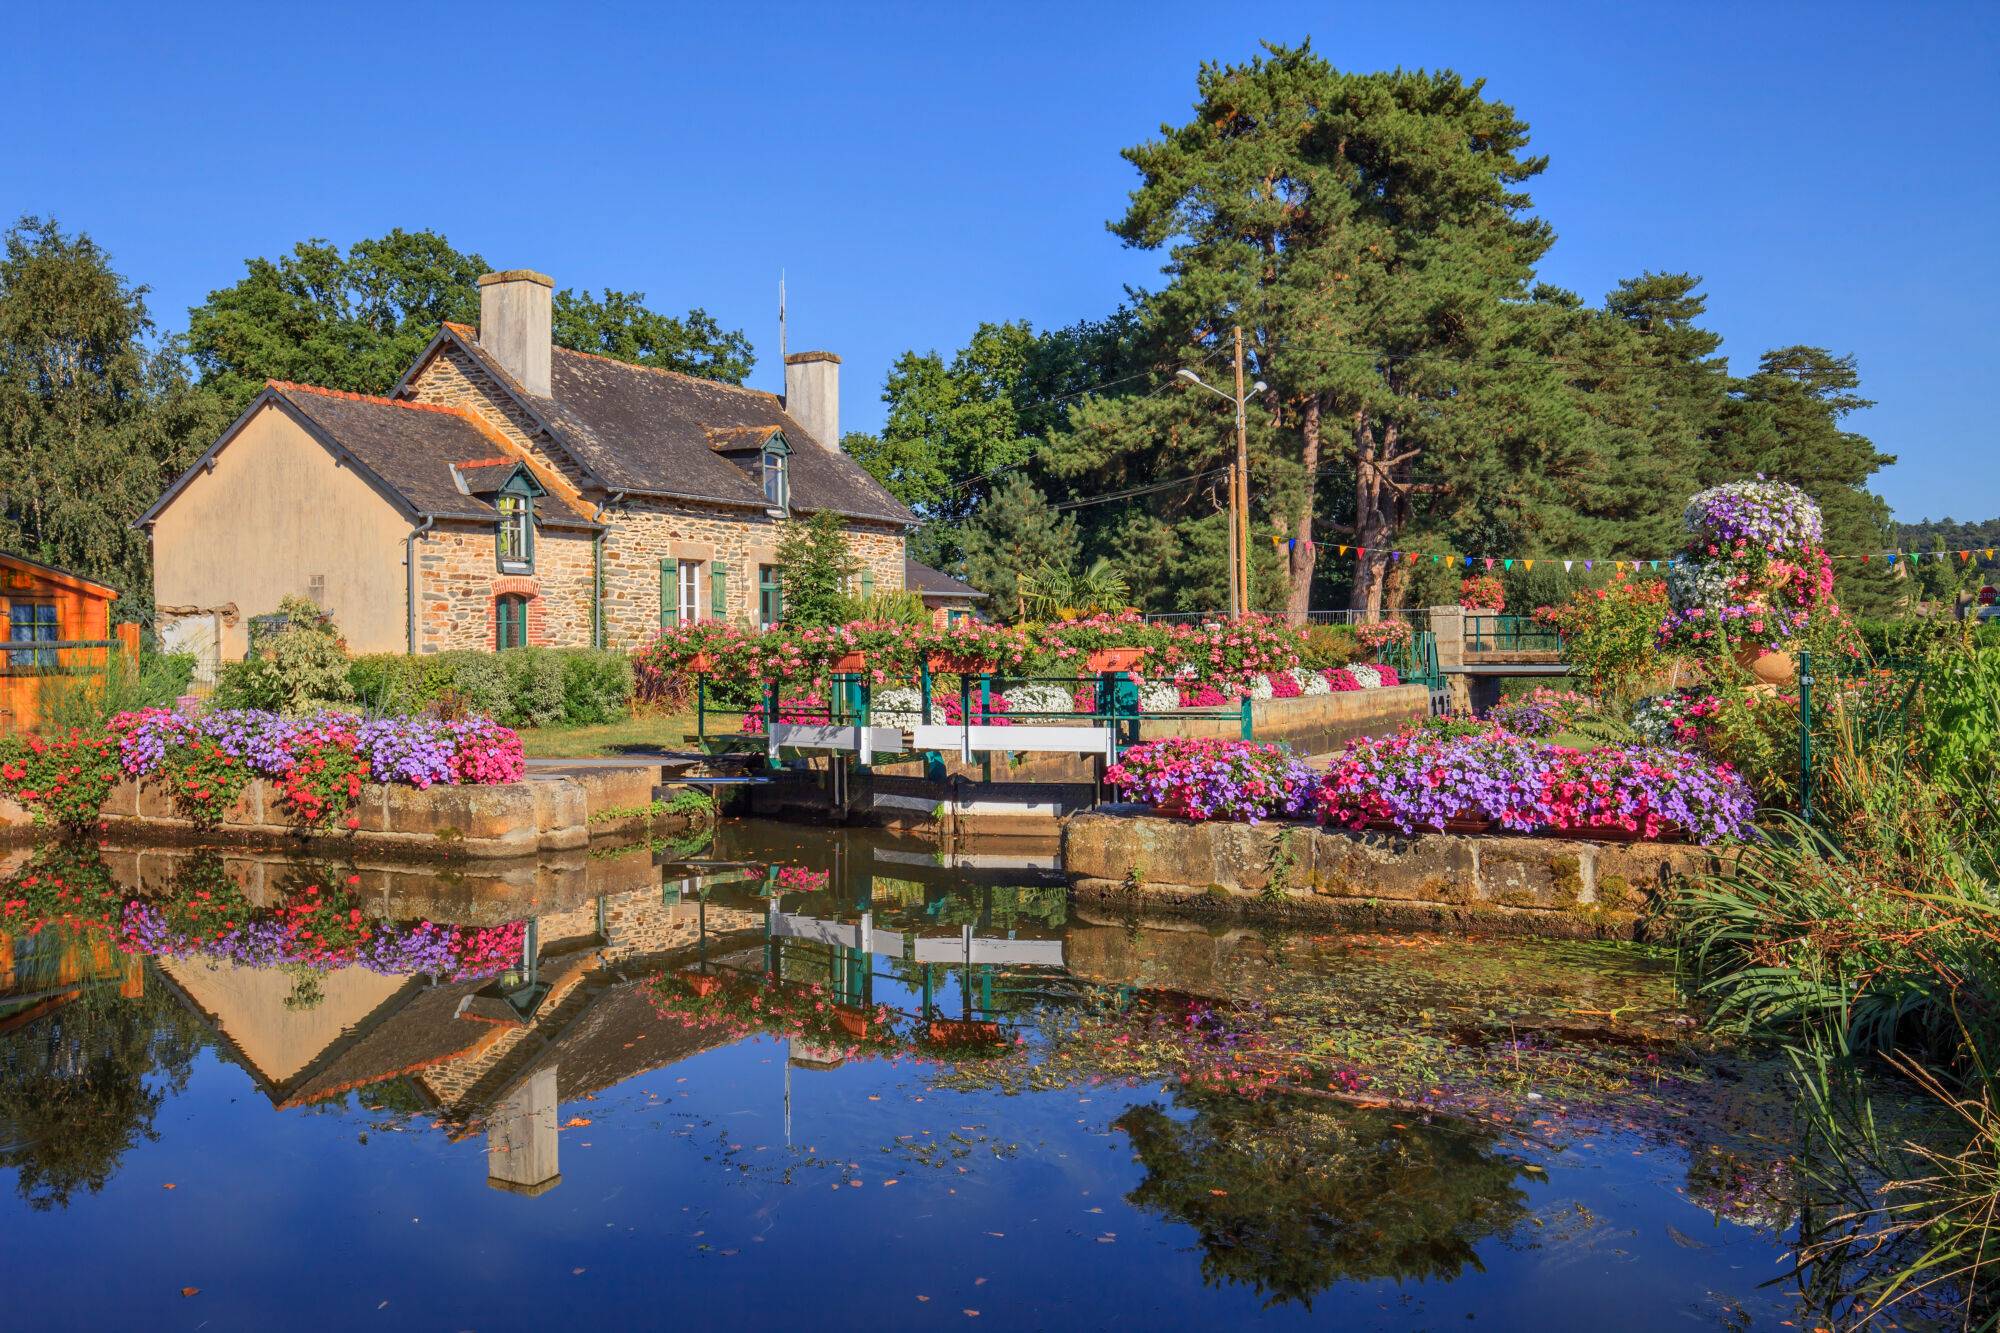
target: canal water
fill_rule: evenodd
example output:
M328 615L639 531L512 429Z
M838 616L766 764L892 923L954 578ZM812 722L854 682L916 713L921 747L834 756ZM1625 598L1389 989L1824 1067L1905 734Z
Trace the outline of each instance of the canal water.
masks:
M16 849L0 866L0 1214L10 1328L932 1327L1213 1329L1232 1325L1577 1329L1777 1326L1800 1317L1785 1261L1793 1226L1789 1109L1773 1062L1706 1042L1676 1005L1667 960L1637 947L1273 930L1095 914L1071 905L1051 858L1007 850L955 853L830 830L734 825L504 876L167 848Z

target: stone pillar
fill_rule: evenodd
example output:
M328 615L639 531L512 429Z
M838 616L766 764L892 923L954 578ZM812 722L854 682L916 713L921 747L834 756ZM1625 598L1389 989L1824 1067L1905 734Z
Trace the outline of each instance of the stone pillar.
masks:
M1468 713L1474 710L1470 678L1463 673L1465 658L1465 610L1456 604L1447 606L1435 606L1429 609L1429 624L1435 639L1438 667L1444 677L1450 711L1454 713Z
M558 1164L557 1069L552 1065L537 1070L497 1107L488 1118L488 1183L491 1188L533 1196L547 1192L562 1183Z

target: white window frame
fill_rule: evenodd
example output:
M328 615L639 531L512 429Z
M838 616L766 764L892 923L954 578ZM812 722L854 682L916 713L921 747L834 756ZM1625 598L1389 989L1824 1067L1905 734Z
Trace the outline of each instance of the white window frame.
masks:
M682 558L678 563L676 587L677 595L677 620L683 624L696 622L703 618L702 603L702 562Z

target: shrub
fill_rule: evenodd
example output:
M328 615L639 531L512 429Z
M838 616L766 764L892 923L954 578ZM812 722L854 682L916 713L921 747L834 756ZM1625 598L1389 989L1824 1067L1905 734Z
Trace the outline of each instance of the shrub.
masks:
M120 778L116 742L105 736L73 733L56 739L26 738L0 738L0 793L29 808L37 823L58 825L71 832L80 831L96 820L109 790Z
M1666 585L1656 580L1632 581L1620 570L1604 587L1581 589L1559 606L1539 608L1534 617L1556 629L1561 638L1564 659L1590 692L1605 697L1630 698L1676 667L1671 655L1663 658L1656 644L1667 606Z
M114 651L102 670L83 675L46 677L42 682L41 715L43 733L60 736L75 731L96 731L116 713L150 707L169 707L189 689L196 663L193 654L142 654L136 662Z
M218 675L216 706L269 708L289 712L301 712L350 699L345 644L329 616L313 602L300 596L283 598L278 609L284 623L273 631L253 634L250 655L240 663L232 663Z
M1459 602L1460 606L1468 611L1497 613L1505 609L1504 589L1500 578L1489 573L1466 578L1461 582Z
M1312 624L1303 629L1300 655L1301 665L1321 669L1344 666L1362 656L1361 647L1356 631L1350 626L1338 624Z
M560 653L563 670L563 721L569 725L596 725L612 722L626 714L634 693L633 663L627 654L609 650L567 650Z
M566 663L546 649L531 647L496 653L507 676L508 693L505 705L497 715L506 725L536 727L558 724L566 720Z

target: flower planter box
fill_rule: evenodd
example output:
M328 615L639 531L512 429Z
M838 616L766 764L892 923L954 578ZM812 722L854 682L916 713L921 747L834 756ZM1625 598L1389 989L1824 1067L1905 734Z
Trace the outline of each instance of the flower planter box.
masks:
M698 653L689 659L686 670L694 674L708 674L714 671L714 661L711 655L704 653Z
M832 670L838 673L855 673L864 670L866 656L865 652L850 652L842 655L834 661Z
M680 974L694 995L705 998L713 996L722 990L722 979L716 975L692 971L684 971Z
M998 667L997 660L953 655L942 655L927 658L928 669L934 674L955 674L965 676L982 676L996 674Z
M1088 669L1097 674L1132 671L1144 657L1145 649L1122 647L1098 649L1089 653L1086 660Z
M848 1034L857 1038L865 1038L868 1034L872 1015L867 1010L851 1006L837 1005L834 1011L835 1020L840 1028Z

